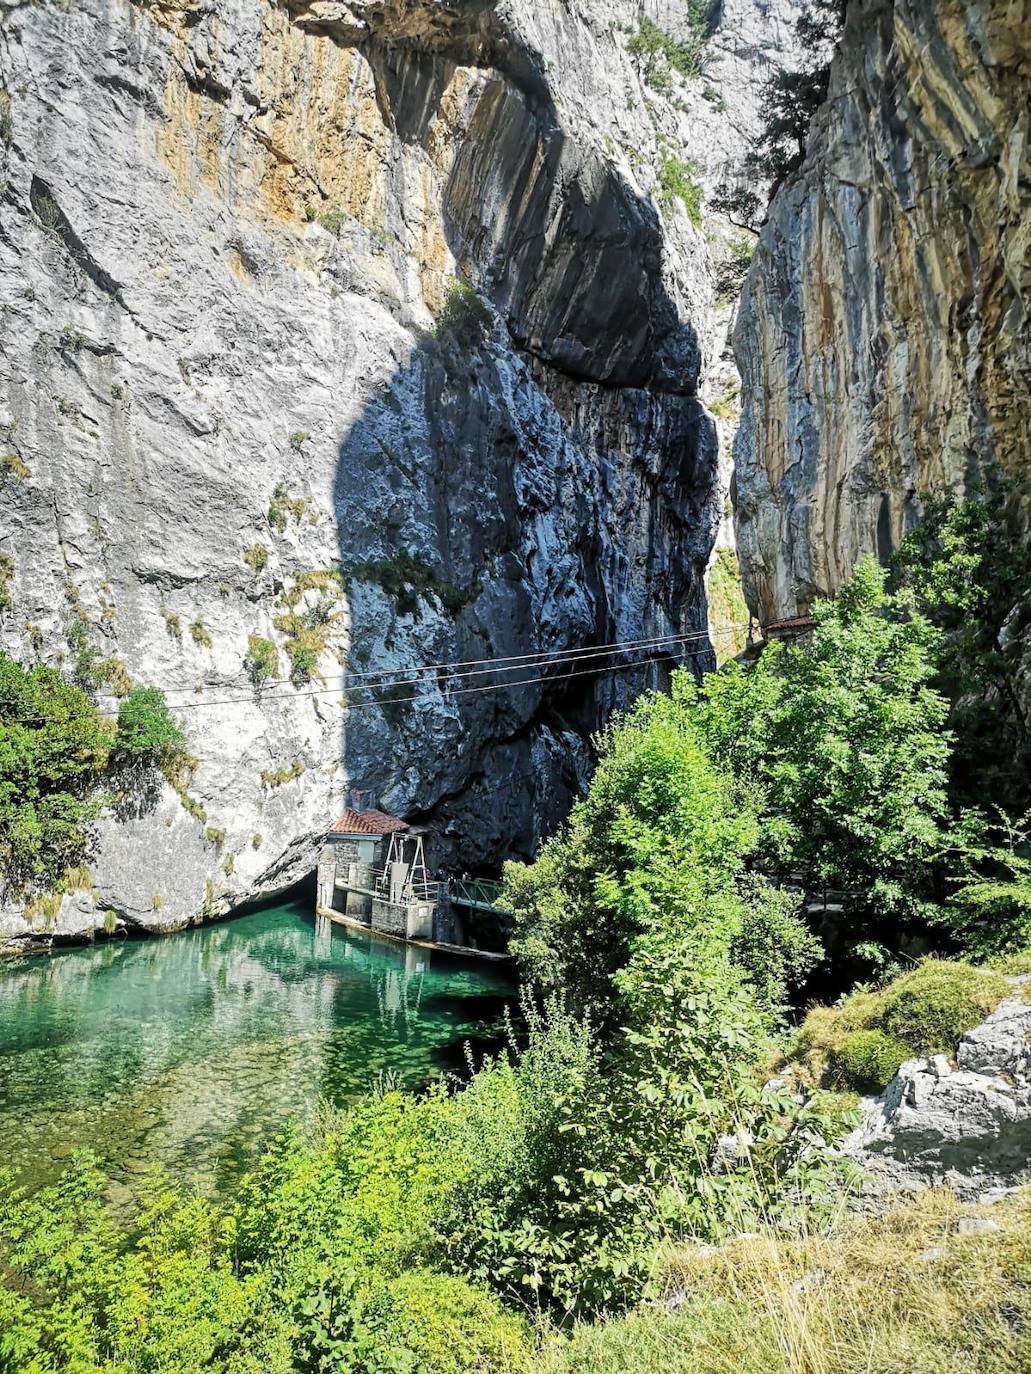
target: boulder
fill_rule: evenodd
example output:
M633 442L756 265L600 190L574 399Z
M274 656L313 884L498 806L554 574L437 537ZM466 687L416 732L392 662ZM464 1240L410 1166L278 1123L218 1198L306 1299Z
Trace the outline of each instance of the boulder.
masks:
M881 1097L864 1100L864 1119L842 1146L866 1170L875 1191L946 1183L962 1196L980 1195L988 1190L1015 1186L1031 1180L1031 1004L1007 999L986 1021L961 1037L954 1062L942 1055L905 1061Z

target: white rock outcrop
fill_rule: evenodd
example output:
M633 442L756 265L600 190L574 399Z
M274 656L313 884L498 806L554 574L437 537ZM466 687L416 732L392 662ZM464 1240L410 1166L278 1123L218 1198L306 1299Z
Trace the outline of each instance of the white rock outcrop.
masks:
M964 1035L958 1045L955 1062L943 1055L905 1061L881 1097L865 1102L863 1123L844 1141L844 1151L856 1158L871 1177L874 1188L903 1188L945 1183L962 1196L973 1196L1031 1181L1031 1004L1008 999L982 1024Z

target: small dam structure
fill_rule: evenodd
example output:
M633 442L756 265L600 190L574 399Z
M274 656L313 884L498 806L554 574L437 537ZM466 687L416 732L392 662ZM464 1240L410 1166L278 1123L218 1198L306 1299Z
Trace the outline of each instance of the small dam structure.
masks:
M500 957L491 951L480 950L467 941L465 931L471 913L501 914L501 884L487 879L429 874L425 844L429 831L374 808L348 807L327 833L317 860L316 917L371 930L383 935L420 944L437 945L487 957Z

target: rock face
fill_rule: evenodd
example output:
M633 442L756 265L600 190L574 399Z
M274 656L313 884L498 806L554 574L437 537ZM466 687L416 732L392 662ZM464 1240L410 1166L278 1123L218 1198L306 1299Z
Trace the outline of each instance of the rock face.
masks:
M738 547L748 604L762 622L807 611L814 595L834 592L863 552L887 556L919 514L919 493L999 471L1027 486L1031 469L1031 331L1028 326L1031 220L1028 96L1031 85L1031 8L1026 0L859 0L849 6L847 26L832 69L829 99L813 124L804 168L775 198L748 277L733 337L745 402L735 450Z
M1011 1186L1031 1180L1031 1007L1025 1001L1004 1001L982 1025L962 1036L954 1063L942 1055L905 1062L881 1098L868 1104L863 1124L845 1141L845 1148L870 1172L875 1186L909 1187L932 1183L946 1183L961 1195L975 1195L991 1189Z
M320 835L354 788L388 809L429 822L457 862L470 866L528 852L565 812L589 769L589 737L611 710L678 662L709 662L703 576L722 509L714 423L702 400L722 347L713 265L727 226L707 236L660 183L664 159L695 130L701 187L712 186L755 115L752 95L737 112L731 86L780 56L792 6L733 0L713 41L716 75L656 91L627 45L639 13L630 0L542 7L519 0L231 0L83 0L73 6L0 0L0 254L2 451L15 455L0 478L0 547L9 558L0 641L12 656L69 664L87 648L102 666L101 707L112 714L128 681L161 686L186 729L198 768L179 794L166 785L101 824L88 882L40 921L9 896L0 929L11 941L80 935L116 921L168 930L281 889L310 869ZM632 657L640 669L613 675L603 657L571 677L531 666L458 678L413 667L545 653L674 633L690 637ZM246 665L256 635L275 647L273 678L257 688Z

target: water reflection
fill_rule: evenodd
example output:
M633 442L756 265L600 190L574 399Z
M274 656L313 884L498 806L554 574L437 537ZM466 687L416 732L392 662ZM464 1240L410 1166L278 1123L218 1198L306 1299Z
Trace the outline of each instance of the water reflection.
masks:
M234 1178L285 1119L309 1114L321 1096L339 1105L356 1096L384 1071L410 1087L461 1063L464 1041L489 1036L511 987L505 970L315 923L300 904L282 906L162 940L112 943L12 965L0 970L0 1147L5 1161L33 1185L55 1175L75 1148L87 1145L101 1153L122 1190L155 1161L211 1189Z

